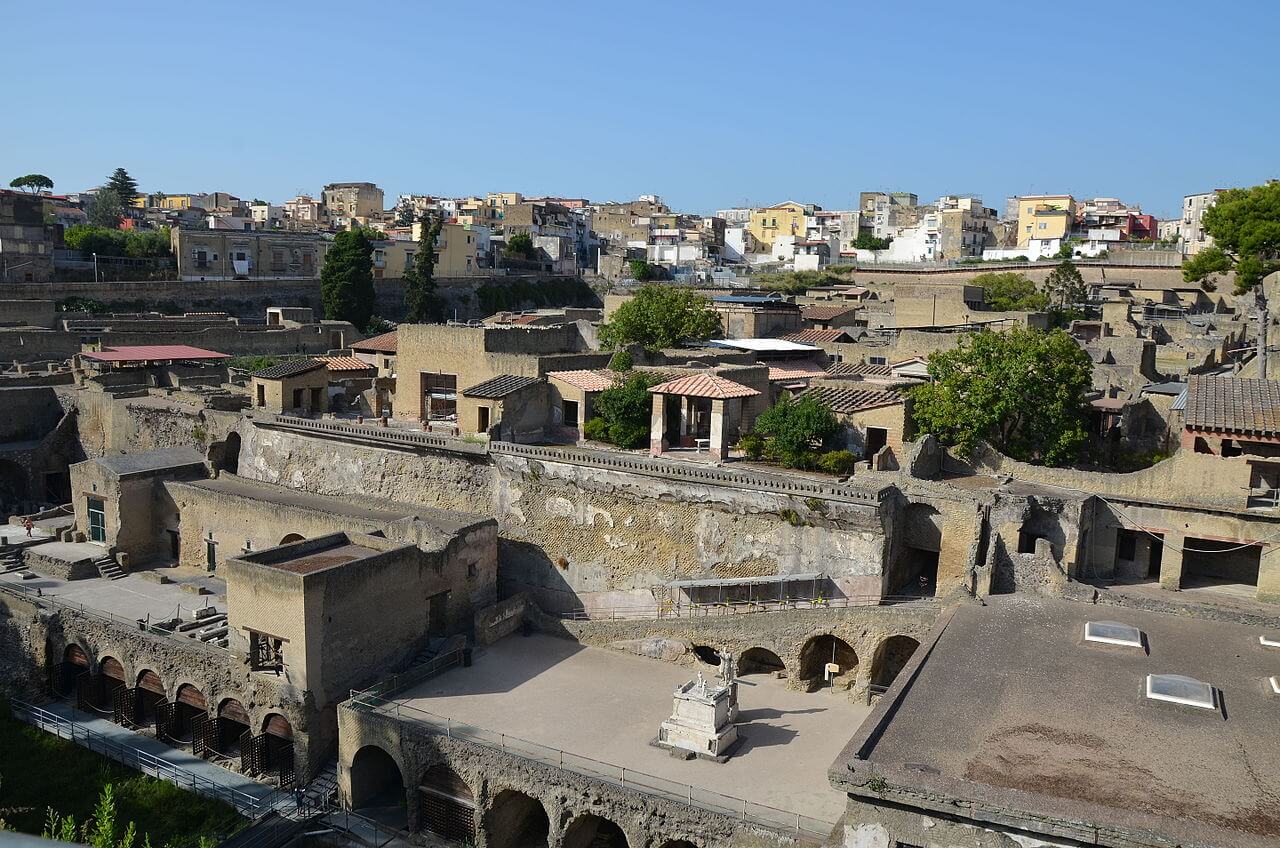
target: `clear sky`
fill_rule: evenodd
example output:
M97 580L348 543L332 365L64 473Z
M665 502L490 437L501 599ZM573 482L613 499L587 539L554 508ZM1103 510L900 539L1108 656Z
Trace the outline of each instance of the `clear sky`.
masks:
M930 201L945 193L973 193L1001 210L1009 194L1048 193L1119 197L1157 214L1176 215L1182 194L1280 177L1280 2L1243 0L1050 4L1033 13L1028 3L870 2L463 2L49 3L0 0L7 82L0 126L0 178L46 172L61 192L93 187L123 164L148 192L221 191L279 201L334 181L372 180L387 192L456 195L507 190L608 200L656 192L678 209L696 211L793 199L844 209L861 190L906 190Z

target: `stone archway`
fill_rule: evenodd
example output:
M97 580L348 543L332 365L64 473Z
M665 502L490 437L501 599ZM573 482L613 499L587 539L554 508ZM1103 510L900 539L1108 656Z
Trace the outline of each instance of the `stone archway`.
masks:
M597 815L588 813L579 816L572 820L566 829L562 842L563 848L628 848L628 841L621 827L612 821Z
M306 538L302 535L295 532L291 532L282 537L278 545L283 545L290 544L302 541Z
M877 648L871 665L871 685L888 689L919 646L918 640L904 635L896 635L885 639Z
M498 792L484 818L484 827L489 848L547 848L550 822L544 806L539 800L515 789L504 789Z
M73 643L66 646L56 674L53 679L54 693L61 698L70 699L74 698L80 676L90 672L90 663L87 653L77 644Z
M809 692L824 687L827 679L826 665L831 662L840 668L830 676L831 688L849 689L855 682L858 659L856 652L847 642L831 634L819 634L806 641L800 652L799 677Z
M419 810L418 828L446 839L467 844L474 843L476 834L474 794L465 780L447 765L439 764L429 768L424 774L419 784L418 797Z
M763 647L752 647L742 652L737 663L737 672L739 677L754 674L775 674L786 670L784 662L775 652Z
M358 750L354 756L350 768L351 805L353 810L386 825L402 829L407 822L407 807L404 781L400 768L392 756L376 745L366 745Z

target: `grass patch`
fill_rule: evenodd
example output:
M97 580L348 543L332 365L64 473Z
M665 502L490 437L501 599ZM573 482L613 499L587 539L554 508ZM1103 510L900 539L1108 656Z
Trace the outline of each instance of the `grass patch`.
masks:
M136 845L142 844L146 834L154 847L195 848L233 833L247 822L229 805L182 790L172 784L143 775L66 740L44 732L11 717L8 701L0 701L0 808L8 825L17 831L39 835L45 822L47 809L52 807L62 816L73 815L80 822L92 813L103 786L110 782L114 787L121 832L126 822L135 822L138 833Z
M233 357L227 361L228 368L237 369L252 372L264 370L273 366L280 361L280 357L265 355L244 355Z

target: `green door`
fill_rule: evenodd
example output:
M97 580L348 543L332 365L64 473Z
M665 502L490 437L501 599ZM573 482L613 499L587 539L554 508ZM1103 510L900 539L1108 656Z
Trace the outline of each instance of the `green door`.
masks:
M89 530L89 539L94 542L106 542L105 521L105 505L102 499L91 497L87 499Z

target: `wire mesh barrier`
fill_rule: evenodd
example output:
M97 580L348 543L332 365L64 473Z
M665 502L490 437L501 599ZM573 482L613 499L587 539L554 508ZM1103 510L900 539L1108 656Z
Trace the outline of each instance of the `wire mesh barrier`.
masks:
M822 839L829 835L835 823L776 808L597 760L447 718L367 692L352 692L351 700L342 705L343 709L368 711L414 723L438 735L501 751L524 760L559 769L613 785L716 813L747 823L808 838Z
M170 782L180 787L228 803L243 815L252 818L264 814L278 802L277 793L270 792L260 797L217 783L146 751L112 740L62 716L18 700L10 700L11 712L14 717L44 731L73 742L149 776Z

